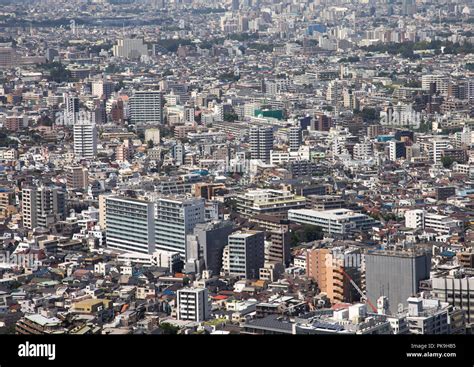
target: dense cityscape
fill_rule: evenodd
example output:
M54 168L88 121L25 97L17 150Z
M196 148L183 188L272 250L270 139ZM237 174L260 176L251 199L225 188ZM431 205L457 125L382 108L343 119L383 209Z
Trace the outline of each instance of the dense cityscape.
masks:
M0 0L0 334L44 335L59 334L425 334L472 334L474 325L474 18L474 3L466 0L27 0Z

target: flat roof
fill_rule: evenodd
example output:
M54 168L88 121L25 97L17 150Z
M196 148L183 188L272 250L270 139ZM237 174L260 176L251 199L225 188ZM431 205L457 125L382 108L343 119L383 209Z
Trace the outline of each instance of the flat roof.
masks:
M337 220L347 218L351 218L355 217L366 216L363 214L357 213L349 209L341 208L339 209L333 209L321 211L310 209L291 209L287 212L292 213L301 214L309 216L322 218L330 220Z

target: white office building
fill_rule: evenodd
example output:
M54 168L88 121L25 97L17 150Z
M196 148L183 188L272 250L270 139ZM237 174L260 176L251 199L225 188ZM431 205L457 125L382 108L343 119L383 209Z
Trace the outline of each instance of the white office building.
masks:
M86 159L92 159L96 156L97 152L97 129L95 124L90 122L80 122L75 124L73 128L74 146L74 153L77 159L85 158Z
M207 288L184 288L177 291L177 320L200 322L206 321L210 316L210 311L211 307Z
M125 197L109 196L105 198L106 235L107 247L113 249L129 252L135 252L145 254L152 254L155 250L154 225L154 203Z
M320 227L325 232L331 234L345 235L352 231L361 230L368 230L370 229L378 224L373 218L364 214L357 213L348 209L335 209L323 211L319 211L310 209L292 209L288 211L288 219L300 224L308 224Z
M159 91L136 91L130 98L129 102L131 123L135 124L159 124L163 123L163 94Z
M126 38L117 40L117 45L113 45L113 53L115 57L138 59L144 55L148 55L148 49L146 44L144 44L143 39Z
M181 255L182 259L186 260L186 235L192 232L196 224L201 223L205 221L205 200L201 198L171 197L163 197L158 199L156 203L155 222L155 230L156 248L162 250L177 252Z

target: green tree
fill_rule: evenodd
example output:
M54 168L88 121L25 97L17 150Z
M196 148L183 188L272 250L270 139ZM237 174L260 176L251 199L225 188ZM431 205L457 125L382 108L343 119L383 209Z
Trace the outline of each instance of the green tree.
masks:
M320 227L312 225L306 224L302 226L302 228L293 232L293 242L299 243L310 242L317 240L319 240L323 238L323 233Z
M451 166L455 161L452 157L449 156L445 156L441 158L441 163L442 163L444 168L450 168Z
M175 335L178 333L179 329L179 327L171 325L172 324L166 323L161 323L158 327L162 330L163 334L170 335Z
M233 113L225 113L224 116L224 120L227 121L232 122L238 119L238 115L236 113L232 112Z

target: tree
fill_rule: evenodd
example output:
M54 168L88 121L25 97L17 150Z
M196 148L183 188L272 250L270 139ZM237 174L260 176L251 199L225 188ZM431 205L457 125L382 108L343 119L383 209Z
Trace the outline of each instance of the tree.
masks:
M224 116L224 121L232 122L238 119L238 115L235 113L225 113Z
M147 145L148 149L152 149L154 147L154 143L153 140L149 139L151 140L148 140Z
M452 164L453 164L455 160L451 157L449 156L445 156L441 158L441 162L442 162L444 168L450 168Z
M323 234L321 229L320 227L308 224L304 224L302 228L293 232L293 241L297 243L311 242L317 240L319 240L323 238Z
M58 83L66 82L69 82L71 79L71 72L65 68L65 67L62 63L58 62L52 62L50 63L46 63L39 66L49 72L50 77L50 81L51 80Z
M170 335L175 335L178 333L179 329L179 327L171 325L172 324L166 323L161 323L158 327L162 330L163 334Z

